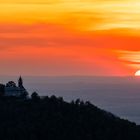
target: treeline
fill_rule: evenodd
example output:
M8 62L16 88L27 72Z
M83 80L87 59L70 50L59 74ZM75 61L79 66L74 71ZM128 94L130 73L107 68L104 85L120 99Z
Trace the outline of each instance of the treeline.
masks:
M121 119L115 116L110 113L100 109L89 102L83 102L78 99L69 103L65 102L61 97L58 98L54 96L48 97L40 98L36 92L32 94L31 99L25 99L13 97L1 97L0 100L0 139L3 140L140 140L140 127L135 124L130 122L126 120Z

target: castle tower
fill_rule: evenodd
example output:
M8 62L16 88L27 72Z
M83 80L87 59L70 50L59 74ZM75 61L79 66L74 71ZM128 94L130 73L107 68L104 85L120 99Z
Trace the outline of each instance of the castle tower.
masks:
M18 82L18 87L23 88L23 80L21 76L20 75Z

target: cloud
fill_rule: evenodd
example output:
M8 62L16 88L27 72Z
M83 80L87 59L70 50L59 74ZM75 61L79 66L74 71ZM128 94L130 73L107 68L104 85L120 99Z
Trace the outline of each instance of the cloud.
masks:
M51 4L33 4L39 2L39 0L26 2L24 3L26 4L20 4L24 1L20 1L19 4L18 4L16 4L17 0L15 0L12 5L12 1L11 0L11 4L1 4L0 7L1 17L0 22L9 23L28 23L32 24L37 23L52 23L66 25L70 28L84 31L106 30L114 29L119 28L136 29L140 29L140 18L139 16L140 12L139 5L140 7L140 2L137 0L127 0L126 4L126 0L118 1L119 0L109 1L103 1L105 0L99 1L82 1L76 0L72 1L68 0L59 1L59 0L46 1L50 3ZM45 2L45 0L40 2L41 3Z
M140 51L131 51L125 50L121 50L117 52L119 53L119 57L123 62L124 60L124 63L131 67L135 68L135 69L139 68L140 64Z
M94 75L123 75L128 74L128 66L124 65L123 61L120 57L120 53L116 52L119 50L126 51L133 51L139 50L139 37L121 36L118 34L114 34L114 31L104 32L77 32L66 27L61 25L55 24L35 24L31 25L25 24L19 25L2 25L1 23L0 28L2 31L0 34L0 61L1 73L8 73L11 67L14 67L10 73L13 74L14 72L17 73L20 71L29 75L32 74L39 74L45 75L45 73L52 75L64 75L74 74L87 75L85 74ZM33 73L30 71L34 71Z
M72 32L62 27L63 26L53 25L36 24L34 25L0 25L0 48L10 48L14 47L14 48L23 46L27 48L30 46L35 47L48 47L57 46L57 47L61 46L65 47L70 46L86 46L86 45L90 46L94 45L94 44L91 39L89 39L85 36L76 35L76 33L72 33Z
M91 32L77 32L73 30L71 30L67 27L61 25L55 24L34 24L30 25L26 24L22 24L6 25L0 24L0 49L6 49L20 47L24 47L28 48L28 46L41 48L42 47L71 47L72 49L76 47L90 47L100 49L121 50L139 50L139 45L140 45L139 41L140 37L139 36L135 36L125 35L126 31L128 30L124 30L124 35L122 31L123 30L113 30L105 31L99 32L101 31Z

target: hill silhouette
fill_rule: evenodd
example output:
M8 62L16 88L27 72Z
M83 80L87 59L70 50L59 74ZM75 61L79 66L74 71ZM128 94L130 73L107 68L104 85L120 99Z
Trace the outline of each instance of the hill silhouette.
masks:
M15 97L1 97L0 100L0 139L5 140L140 140L140 127L133 123L119 118L110 113L100 109L89 102L83 102L78 99L69 103L65 102L61 97L58 98L54 96L49 97L47 96L41 99L37 94L38 93L33 93L32 98L30 99L23 99Z

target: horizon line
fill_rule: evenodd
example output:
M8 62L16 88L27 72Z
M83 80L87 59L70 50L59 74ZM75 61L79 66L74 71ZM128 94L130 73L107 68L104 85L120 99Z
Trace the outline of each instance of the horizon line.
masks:
M21 75L7 75L3 74L5 75L0 75L0 77L21 77L19 76L24 77L137 77L134 75L25 75L19 74Z

